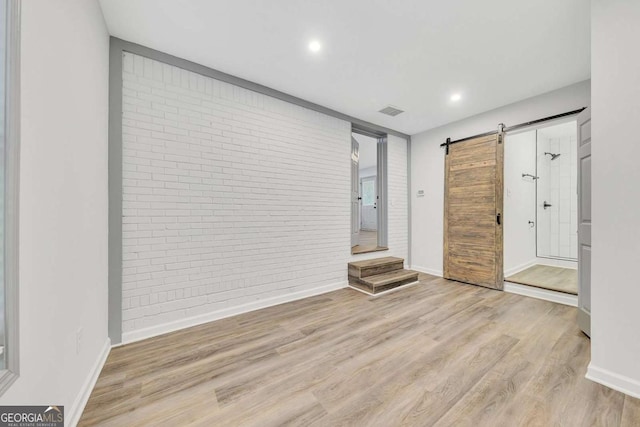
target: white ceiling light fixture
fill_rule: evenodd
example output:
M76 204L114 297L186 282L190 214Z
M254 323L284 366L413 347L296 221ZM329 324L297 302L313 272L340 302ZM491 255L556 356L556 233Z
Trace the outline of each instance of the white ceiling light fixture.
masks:
M461 100L462 99L462 95L459 93L455 93L451 95L450 100L453 102L457 102Z
M322 48L322 44L317 40L313 39L315 40L311 40L308 45L309 50L314 53L318 53Z

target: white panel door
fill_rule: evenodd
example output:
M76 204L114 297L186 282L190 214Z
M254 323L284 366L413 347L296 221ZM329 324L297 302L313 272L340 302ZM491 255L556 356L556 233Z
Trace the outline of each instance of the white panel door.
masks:
M578 115L577 125L578 129L578 147L577 151L578 173L578 298L578 325L586 335L590 336L591 283L591 123L590 110L586 109Z
M377 201L376 176L370 176L372 177L361 178L361 230L377 230Z
M351 247L358 245L359 239L360 219L359 172L359 144L356 139L352 137L351 158Z

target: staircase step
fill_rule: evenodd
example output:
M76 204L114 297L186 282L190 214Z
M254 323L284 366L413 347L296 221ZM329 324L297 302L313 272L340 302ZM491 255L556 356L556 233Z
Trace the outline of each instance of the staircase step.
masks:
M369 293L375 294L418 281L418 272L410 270L401 269L370 276L359 278L353 276L349 276L349 281L350 285L364 290Z
M403 269L404 259L395 257L385 257L348 263L348 273L350 277L354 277L360 279L389 272Z

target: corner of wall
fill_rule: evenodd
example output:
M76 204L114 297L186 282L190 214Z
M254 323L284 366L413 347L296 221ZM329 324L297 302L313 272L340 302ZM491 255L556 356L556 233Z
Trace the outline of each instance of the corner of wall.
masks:
M590 380L633 397L640 399L640 382L636 380L596 366L591 362L588 367L585 377Z
M111 342L109 338L107 338L95 362L69 410L66 415L68 421L68 425L73 426L77 425L81 417L85 407L107 359L111 349Z

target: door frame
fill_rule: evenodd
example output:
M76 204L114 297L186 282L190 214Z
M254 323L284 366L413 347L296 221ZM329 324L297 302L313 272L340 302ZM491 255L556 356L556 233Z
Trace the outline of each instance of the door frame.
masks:
M376 175L377 207L377 250L384 248L388 248L388 190L387 186L388 180L388 148L388 139L386 133L365 129L359 126L352 126L352 130L351 137L355 134L375 138L377 141L377 171ZM354 218L353 211L351 217ZM357 252L361 254L367 252ZM360 223L359 214L358 221Z
M570 112L570 114L563 114L556 118L539 122L528 126L523 126L513 130L506 128L504 132L505 138L508 136L534 131L536 132L536 155L538 151L538 142L537 131L549 127L566 123L574 122L578 123L579 117L586 108L583 110L578 110L578 112ZM550 259L570 262L574 262L577 264L577 268L579 271L579 259L545 256L538 255L538 231L536 228L535 245L535 250L536 258ZM535 221L535 226L537 229L539 221L537 205L538 185L537 179L535 185L536 208ZM536 166L535 175L538 176L538 163L536 158ZM580 200L578 198L578 208L580 204ZM579 139L579 133L575 136ZM578 288L578 298L580 293Z
M361 193L359 179L359 143L353 135L351 137L351 157L350 166L351 170L350 191L350 243L352 248L358 245L359 240L360 222L360 207Z
M580 113L569 114L555 119L542 122L526 127L521 127L512 131L505 129L505 138L509 135L515 135L523 133L535 131L536 133L536 156L538 151L538 138L537 133L539 130L565 123L577 122ZM535 220L536 231L535 240L535 248L536 258L550 259L577 263L578 262L577 258L573 258L546 256L538 255L538 231L537 229L539 220L537 204L538 190L538 180L535 180L535 187L536 207ZM538 176L538 163L536 158L535 175Z
M591 113L589 107L576 117L577 131L577 159L573 159L577 162L577 187L578 201L577 205L578 211L578 273L578 305L577 322L579 327L587 336L591 336L591 250L592 246L591 235L591 214L588 221L583 221L583 204L584 196L588 196L589 206L591 202L591 169L592 165L589 165L589 182L590 188L583 193L582 178L583 169L581 163L587 157L591 158L592 147L591 146ZM589 142L582 143L583 139ZM585 252L582 251L587 248Z
M378 138L377 151L377 172L376 179L377 201L377 231L378 247L388 248L388 189L387 185L388 177L388 165L387 150L388 146L387 139L387 135Z

